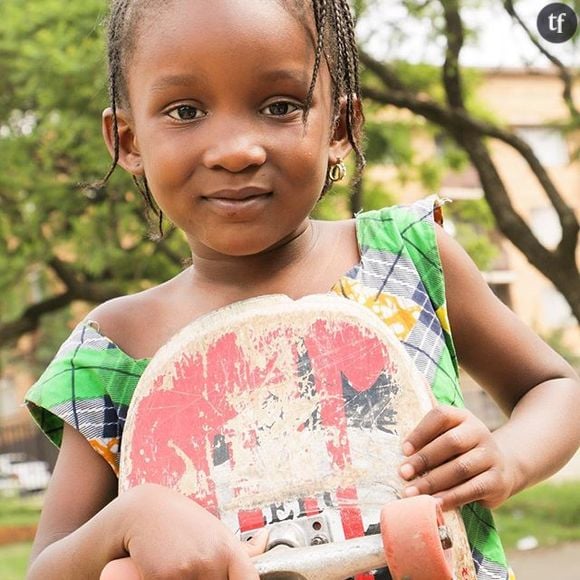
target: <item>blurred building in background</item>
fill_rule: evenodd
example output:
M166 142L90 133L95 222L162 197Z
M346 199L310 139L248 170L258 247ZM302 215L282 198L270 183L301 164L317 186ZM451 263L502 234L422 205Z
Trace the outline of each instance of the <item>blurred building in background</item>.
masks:
M480 98L499 119L507 123L533 150L567 203L580 215L580 163L572 161L572 152L580 148L580 135L566 134L560 129L546 126L569 116L562 97L562 83L556 73L543 70L503 70L486 74L486 82L481 86ZM524 256L505 240L502 246L506 256L506 269L487 273L488 281L494 285L504 285L508 287L509 304L519 316L535 330L545 336L561 331L565 335L564 339L571 349L580 355L580 333L577 322L565 300L549 281L527 262ZM561 230L557 215L538 182L523 160L511 147L494 140L491 144L493 157L510 192L513 205L528 223L536 237L549 249L555 248L561 239ZM441 193L452 197L459 192L448 182ZM479 183L474 179L466 191L476 193ZM580 87L577 86L576 97L580 103ZM577 253L580 259L580 245Z

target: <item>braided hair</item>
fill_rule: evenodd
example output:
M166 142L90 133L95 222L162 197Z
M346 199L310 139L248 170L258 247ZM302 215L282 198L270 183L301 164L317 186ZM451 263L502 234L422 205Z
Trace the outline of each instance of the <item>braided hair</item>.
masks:
M303 16L306 10L312 9L315 27L315 58L310 85L306 100L303 119L306 123L322 61L326 60L332 81L333 119L338 114L341 104L345 101L347 137L356 155L356 178L360 178L365 162L361 146L360 121L362 116L359 74L359 62L355 34L355 25L348 0L280 0L286 8ZM108 181L118 164L120 149L117 114L118 108L129 106L127 82L125 71L137 44L136 40L142 31L147 16L165 9L168 3L155 0L111 0L107 31L108 81L110 106L112 110L113 136L113 161L103 180L103 184ZM163 214L155 202L145 176L132 177L146 204L147 210L156 217L159 238L163 237ZM327 175L321 196L331 187L331 181Z

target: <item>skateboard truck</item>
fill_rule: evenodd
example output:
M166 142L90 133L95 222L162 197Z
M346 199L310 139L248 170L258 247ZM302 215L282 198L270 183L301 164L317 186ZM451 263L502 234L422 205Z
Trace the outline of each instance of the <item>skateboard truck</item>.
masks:
M253 562L262 580L341 580L362 572L385 567L386 563L385 550L381 536L379 534L332 544L320 545L313 549L309 547L291 548L287 545L282 543L277 544L265 553L254 558ZM451 539L445 526L439 526L439 533L443 549L449 549L452 544Z
M310 522L303 522L301 526L296 525L300 520L279 523L272 527L266 552L252 559L261 580L342 580L372 570L388 567L393 580L449 580L453 577L451 555L452 540L439 505L430 496L419 496L386 504L381 511L380 533L338 542L317 544L316 536L307 541L303 530L310 528ZM245 538L252 537L249 532Z
M272 549L261 555L254 558L253 562L262 580L343 580L358 573L382 567L386 565L385 554L381 535L374 535L328 544L291 548L286 545L279 544Z

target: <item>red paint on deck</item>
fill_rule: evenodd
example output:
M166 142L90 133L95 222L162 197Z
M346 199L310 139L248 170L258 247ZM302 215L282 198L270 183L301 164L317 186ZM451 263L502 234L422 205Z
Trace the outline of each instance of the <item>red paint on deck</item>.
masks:
M238 519L240 527L240 531L244 532L264 527L265 523L265 519L263 513L259 508L254 510L243 510L238 513Z
M204 356L198 353L183 355L173 366L174 379L171 390L162 390L163 377L157 377L153 391L146 398L136 403L137 418L132 440L140 443L130 449L133 471L126 476L130 487L142 479L175 488L185 471L185 464L173 448L162 443L169 439L187 456L195 472L207 481L207 490L189 495L215 515L219 515L219 501L208 458L213 457L215 443L219 438L226 449L229 468L235 468L236 461L230 440L242 437L243 448L251 449L259 445L259 437L268 437L267 430L257 433L258 425L248 425L248 430L242 434L230 431L226 424L245 410L231 407L227 393L238 394L257 389L265 384L272 385L272 394L285 377L277 366L277 353L273 353L260 370L246 360L234 333L227 333L208 346ZM351 464L342 380L344 375L356 391L361 392L371 389L390 358L383 344L374 337L366 337L357 325L343 322L339 325L318 319L303 338L312 366L312 373L320 402L320 417L322 428L338 429L338 438L328 439L327 448L332 464L339 470ZM335 495L338 501L345 538L363 537L364 529L356 489L352 487L338 490ZM261 509L239 511L238 516L239 525L242 532L263 527L266 519ZM301 499L306 515L315 515L321 512L317 499L310 497ZM290 335L291 331L275 327L262 338L266 344L282 334ZM295 397L308 396L301 392L297 379ZM371 575L358 575L359 580L372 579ZM360 365L361 352L365 357L365 365ZM242 490L233 488L234 497ZM296 343L289 346L296 353Z

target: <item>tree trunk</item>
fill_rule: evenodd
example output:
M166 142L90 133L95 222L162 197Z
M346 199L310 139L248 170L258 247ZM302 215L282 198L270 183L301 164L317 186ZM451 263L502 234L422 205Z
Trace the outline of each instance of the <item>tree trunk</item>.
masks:
M565 238L555 251L548 251L532 233L528 226L512 207L509 196L486 147L481 137L472 134L454 132L454 136L459 145L467 152L478 173L486 199L495 217L499 229L510 242L521 251L530 263L551 281L568 302L575 318L580 322L580 279L573 252L563 252L559 250L570 245ZM567 232L562 232L565 237Z

